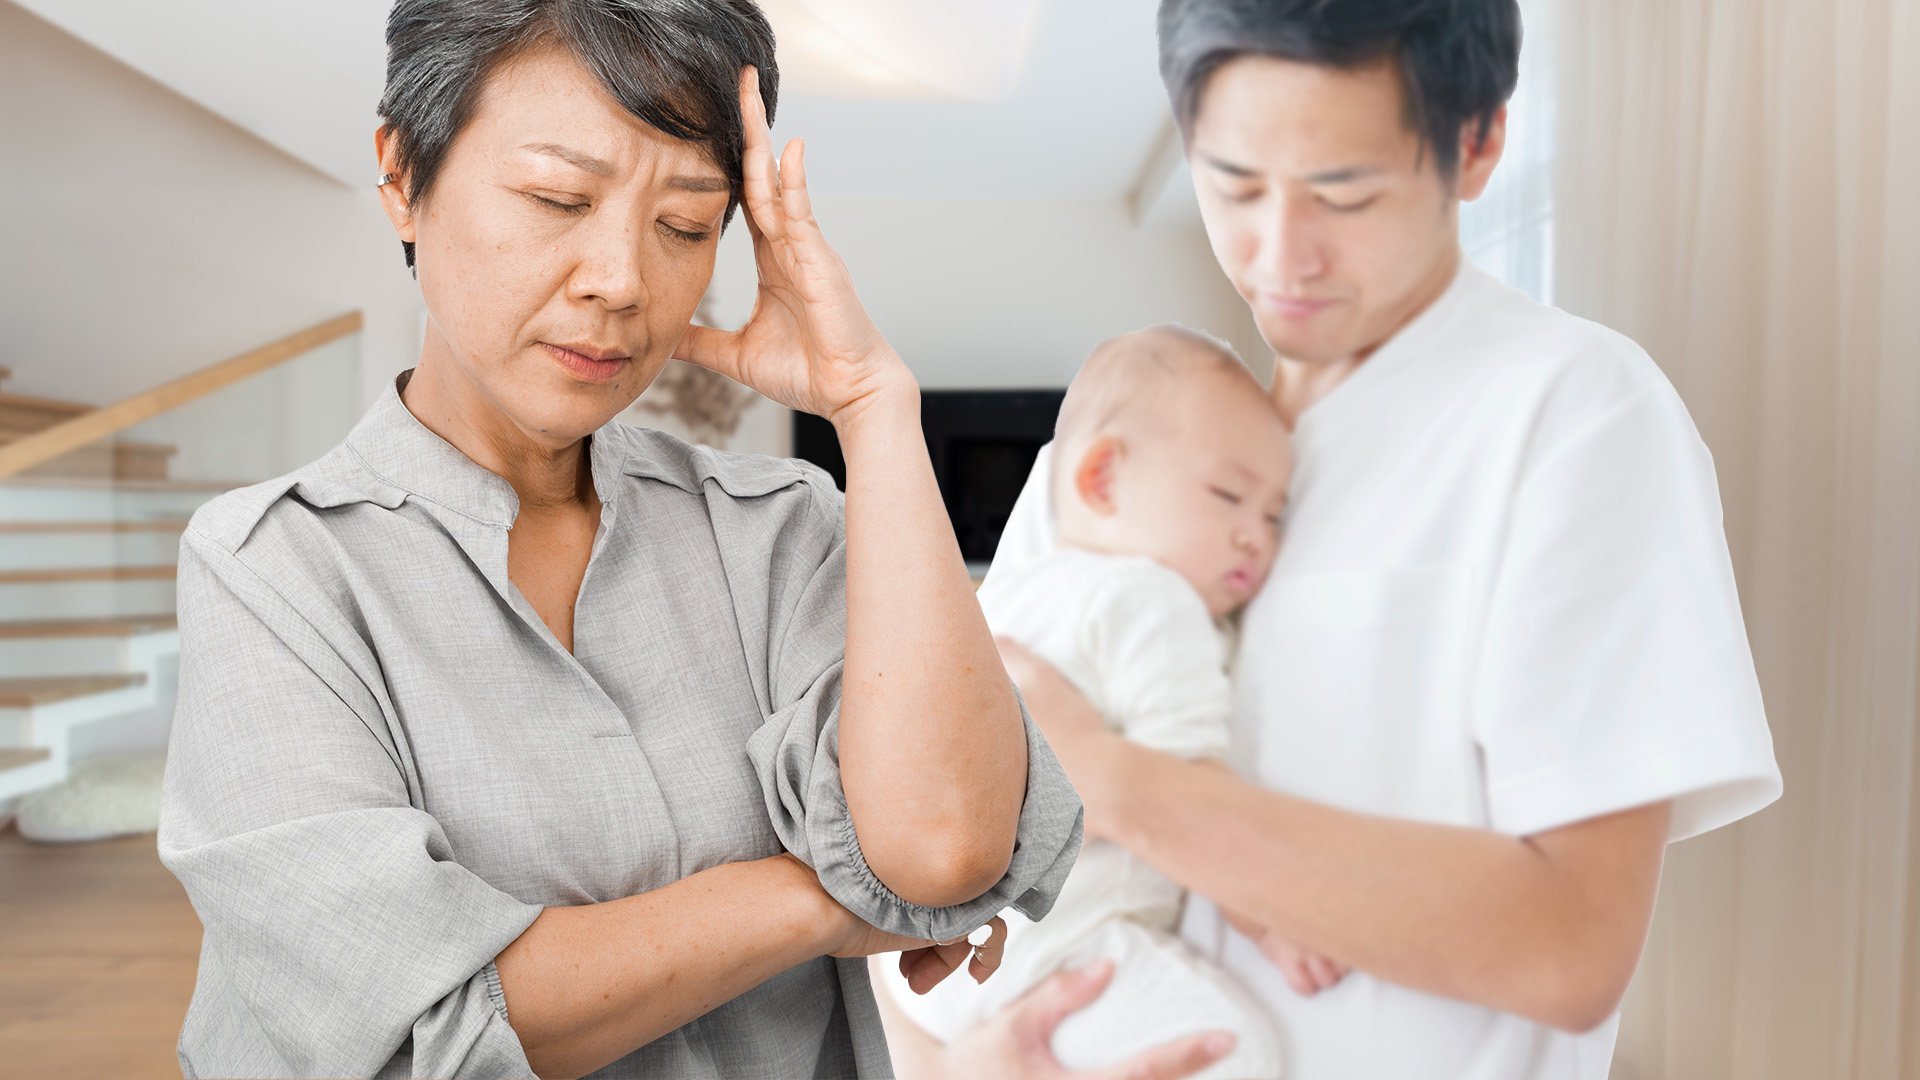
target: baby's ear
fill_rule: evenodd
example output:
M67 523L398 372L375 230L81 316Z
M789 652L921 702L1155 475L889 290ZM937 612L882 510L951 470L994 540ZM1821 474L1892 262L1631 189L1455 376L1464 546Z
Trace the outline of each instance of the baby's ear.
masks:
M1093 440L1083 453L1073 474L1074 488L1081 501L1098 515L1107 516L1115 513L1114 482L1119 462L1124 452L1124 447L1118 438L1105 434Z

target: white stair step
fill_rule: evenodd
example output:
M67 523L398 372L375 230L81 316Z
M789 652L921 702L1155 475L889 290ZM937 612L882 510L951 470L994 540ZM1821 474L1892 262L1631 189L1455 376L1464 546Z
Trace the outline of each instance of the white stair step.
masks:
M170 574L166 579L121 581L109 580L32 583L11 583L0 578L0 616L7 620L100 618L170 612L176 608L175 583Z
M178 651L178 637L173 614L134 619L53 620L29 623L21 620L0 620L0 677L71 675L144 669L145 661L139 657Z
M141 566L158 565L177 566L181 529L172 526L158 530L128 531L56 531L34 532L0 527L0 567L9 570L50 569L74 566Z
M25 524L61 521L111 522L185 518L216 494L216 490L90 487L32 482L30 477L0 480L0 521Z

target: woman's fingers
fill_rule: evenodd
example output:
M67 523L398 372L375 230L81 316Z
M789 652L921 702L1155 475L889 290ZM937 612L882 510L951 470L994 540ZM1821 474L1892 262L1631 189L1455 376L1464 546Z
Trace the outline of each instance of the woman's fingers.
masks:
M740 88L740 103L744 137L743 158L743 199L749 215L766 236L777 239L784 235L777 197L779 183L772 152L771 134L759 88L757 68L749 66L742 69Z
M673 357L717 372L739 382L740 332L728 331L692 324L673 351Z
M969 973L977 983L983 982L993 974L1001 964L1008 933L1003 918L996 916L980 930L988 931L984 941L974 946L969 966ZM977 935L969 935L970 942Z
M782 212L788 225L812 223L813 210L806 182L804 161L805 145L803 140L796 138L787 143L781 154L778 177Z
M900 969L915 994L925 994L964 964L974 948L963 937L951 943L943 944L938 943L902 953Z

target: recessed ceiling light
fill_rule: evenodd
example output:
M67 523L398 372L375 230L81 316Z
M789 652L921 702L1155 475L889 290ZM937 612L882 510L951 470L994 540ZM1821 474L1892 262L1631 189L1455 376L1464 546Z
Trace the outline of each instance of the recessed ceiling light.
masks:
M836 97L1003 102L1011 96L1023 71L1039 0L970 0L964 5L911 4L893 0L760 0L777 36L783 87L797 94Z

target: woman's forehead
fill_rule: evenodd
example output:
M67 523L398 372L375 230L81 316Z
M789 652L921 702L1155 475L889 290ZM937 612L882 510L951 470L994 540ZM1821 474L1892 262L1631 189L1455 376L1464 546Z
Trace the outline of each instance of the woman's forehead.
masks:
M612 179L628 173L644 162L664 164L673 177L703 183L678 185L693 190L731 190L708 145L672 137L626 111L574 54L557 44L536 46L496 66L481 89L473 115L461 135L485 144L489 155Z

